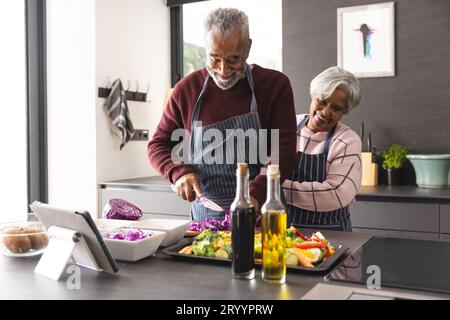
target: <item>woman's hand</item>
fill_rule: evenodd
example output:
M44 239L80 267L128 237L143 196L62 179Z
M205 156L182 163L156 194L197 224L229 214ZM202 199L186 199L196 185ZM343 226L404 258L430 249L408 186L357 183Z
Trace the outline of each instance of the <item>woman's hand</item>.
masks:
M189 202L191 202L196 199L196 195L200 197L204 195L204 193L201 188L200 179L197 173L189 173L184 175L177 180L175 184L176 191L180 198Z
M258 201L252 196L250 197L254 205L255 211L256 213L259 212L259 208L260 209Z

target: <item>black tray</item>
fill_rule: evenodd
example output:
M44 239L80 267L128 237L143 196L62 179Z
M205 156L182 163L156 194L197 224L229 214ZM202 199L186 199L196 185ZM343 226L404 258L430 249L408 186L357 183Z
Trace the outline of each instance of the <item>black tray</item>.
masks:
M228 259L199 256L182 254L178 253L182 248L189 245L193 243L194 239L190 238L191 239L185 239L173 245L167 247L162 250L163 253L176 258L180 258L195 261L213 262L215 263L230 264L232 260ZM287 266L287 270L292 270L312 272L316 272L320 273L328 271L336 262L349 248L341 245L336 245L334 254L330 257L323 261L318 265L314 268L305 267L301 266ZM256 262L255 265L260 267L262 263Z

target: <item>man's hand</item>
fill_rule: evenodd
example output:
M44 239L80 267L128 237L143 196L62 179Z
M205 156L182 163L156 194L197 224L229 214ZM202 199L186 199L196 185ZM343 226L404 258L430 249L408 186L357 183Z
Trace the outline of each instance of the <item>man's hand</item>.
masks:
M197 193L199 197L204 195L200 185L200 179L197 173L188 173L179 178L175 183L176 191L180 198L189 202L192 202L195 198Z

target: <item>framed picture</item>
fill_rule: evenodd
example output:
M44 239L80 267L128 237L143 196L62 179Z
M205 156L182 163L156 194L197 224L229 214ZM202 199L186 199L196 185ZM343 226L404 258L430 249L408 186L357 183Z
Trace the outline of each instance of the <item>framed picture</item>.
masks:
M337 33L338 47L338 66L339 66L353 73L359 78L376 77L384 77L395 76L395 43L394 2L387 2L383 3L341 8L337 8L338 35Z

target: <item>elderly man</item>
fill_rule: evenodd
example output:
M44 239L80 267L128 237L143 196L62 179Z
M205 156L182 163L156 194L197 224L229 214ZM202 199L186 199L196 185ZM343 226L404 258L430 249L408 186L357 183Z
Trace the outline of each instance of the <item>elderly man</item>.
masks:
M148 146L148 155L151 165L176 186L177 194L183 199L192 202L191 217L195 220L203 220L209 218L224 218L224 212L214 211L203 206L201 201L193 201L204 195L224 209L229 209L236 192L236 180L235 171L238 154L245 156L245 161L249 162L249 156L262 143L267 145L269 155L276 146L270 145L272 133L277 131L279 135L278 142L279 162L283 179L290 176L295 166L296 160L295 142L296 138L296 123L292 89L288 78L280 72L263 68L257 65L246 64L252 42L249 36L248 18L246 14L236 9L220 9L211 12L205 21L206 67L190 74L177 83L154 135ZM222 163L204 163L200 160L211 154L211 147L200 132L218 132L226 139L233 130L260 132L267 129L267 135L258 135L258 143L247 143L244 148L235 151L232 158L223 159ZM250 193L257 208L263 204L266 194L266 177L259 171L265 163L260 161L256 163L250 163ZM189 162L179 163L172 158L172 151L178 141L172 141L172 133L181 127L190 133ZM219 151L229 157L228 149L215 140L217 146L224 149Z

